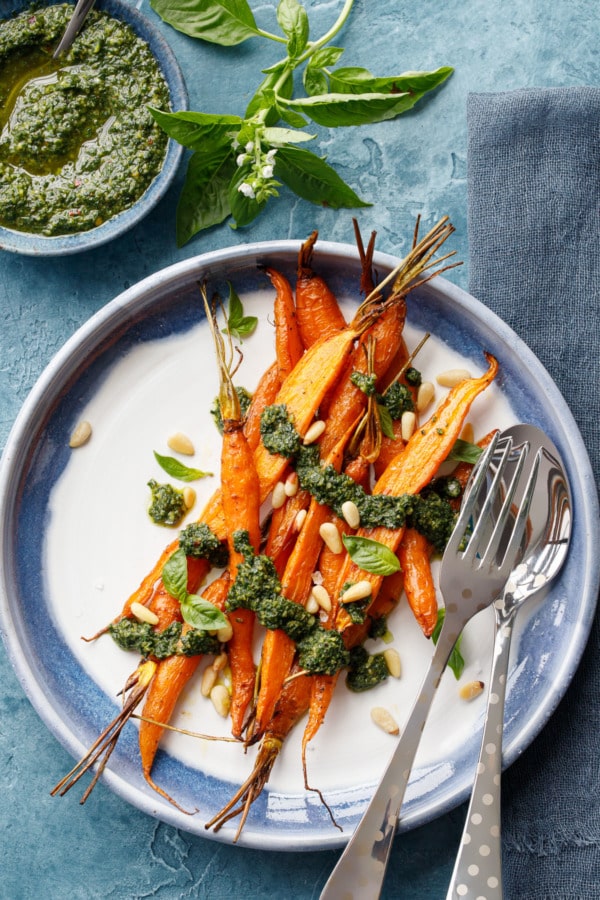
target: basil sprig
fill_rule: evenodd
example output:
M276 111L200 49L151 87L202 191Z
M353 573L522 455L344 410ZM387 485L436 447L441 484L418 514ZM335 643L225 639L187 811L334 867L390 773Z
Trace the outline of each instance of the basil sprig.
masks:
M183 550L177 549L169 558L163 567L162 574L163 583L168 593L180 602L181 613L184 621L195 629L215 631L228 624L226 616L210 602L195 594L190 594L187 589L188 574L187 563L187 558Z
M347 20L355 0L345 0L335 23L318 39L309 41L310 27L308 12L298 0L279 0L275 15L280 33L271 33L258 26L248 0L151 0L151 6L165 22L189 36L230 48L253 38L280 43L285 49L285 56L262 71L263 77L242 116L150 110L158 123L168 135L192 151L177 211L177 239L180 246L197 233L220 223L231 216L233 227L249 225L284 185L304 200L336 209L368 206L319 154L295 145L316 139L314 135L304 130L309 120L326 128L373 124L394 118L411 108L428 92L442 84L454 70L445 66L430 72L409 72L394 76L376 77L366 68L350 66L335 68L345 50L329 45ZM303 97L294 97L296 69L302 69Z
M227 315L225 332L228 332L231 336L240 340L252 334L256 328L258 323L258 318L254 316L246 316L244 312L243 304L231 283L228 283L229 289L228 310Z
M342 540L353 562L363 570L370 573L383 576L390 575L400 570L400 563L396 555L382 543L372 539L353 535L343 535Z
M169 476L181 481L188 482L194 481L212 475L213 473L203 471L199 469L187 466L173 457L168 456L164 456L154 451L154 456L156 460L161 467Z
M459 680L464 669L465 661L460 650L460 646L462 639L462 633L458 638L451 652L447 665L454 673L456 680ZM436 645L444 622L445 616L445 610L442 606L438 611L438 616L437 621L431 636L433 643Z

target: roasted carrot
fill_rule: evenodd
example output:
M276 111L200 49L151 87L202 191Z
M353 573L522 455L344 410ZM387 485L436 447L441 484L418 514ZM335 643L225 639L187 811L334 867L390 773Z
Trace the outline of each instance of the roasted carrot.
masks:
M432 549L430 541L414 528L406 528L398 548L398 556L404 575L404 589L410 607L425 636L430 637L435 627L437 620L438 608L437 597L430 564Z
M280 381L283 381L292 370L304 352L304 348L299 331L292 289L289 282L282 273L272 268L266 268L266 272L276 290L274 306L276 353Z
M303 344L307 349L324 338L330 337L346 328L346 321L339 307L336 297L322 277L312 270L312 260L314 248L319 233L315 230L301 246L298 257L296 292L296 310L299 329Z

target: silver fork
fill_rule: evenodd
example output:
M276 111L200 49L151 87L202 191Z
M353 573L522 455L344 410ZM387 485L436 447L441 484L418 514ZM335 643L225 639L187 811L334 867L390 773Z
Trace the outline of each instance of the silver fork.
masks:
M321 900L374 900L379 896L409 776L434 694L456 641L465 625L474 615L491 604L505 585L521 553L523 536L536 481L538 463L529 461L526 452L521 453L510 482L504 492L503 475L512 447L512 439L502 440L502 451L489 488L487 484L490 465L501 436L496 435L480 458L466 491L457 523L444 554L440 572L440 589L445 601L445 618L431 662L402 734L371 800L361 820L321 893ZM518 513L511 519L511 507L517 487L526 475L527 479ZM489 521L500 495L502 502L490 536ZM510 518L513 523L507 540L507 529Z

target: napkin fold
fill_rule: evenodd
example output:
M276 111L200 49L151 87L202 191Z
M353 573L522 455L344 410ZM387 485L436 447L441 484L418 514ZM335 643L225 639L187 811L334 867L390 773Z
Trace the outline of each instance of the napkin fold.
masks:
M470 292L507 322L539 358L557 383L577 422L588 451L597 485L600 479L600 89L588 86L469 95L468 102L468 189ZM600 897L600 619L597 613L583 660L559 708L527 751L507 772L503 782L504 879L506 900L583 899Z

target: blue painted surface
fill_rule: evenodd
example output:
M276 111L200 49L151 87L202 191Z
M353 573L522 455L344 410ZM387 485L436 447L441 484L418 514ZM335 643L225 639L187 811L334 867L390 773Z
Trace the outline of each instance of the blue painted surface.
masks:
M396 121L360 129L318 130L322 151L357 192L375 204L359 213L362 231L378 230L378 249L400 255L410 242L415 216L420 212L426 224L447 212L457 229L452 243L467 265L451 273L451 280L466 288L468 277L466 174L466 94L472 90L492 91L534 86L599 85L597 5L590 0L560 0L552 5L511 1L493 5L486 0L409 3L402 0L358 1L340 41L346 47L345 64L369 66L376 75L452 64L456 74L436 95ZM49 789L73 763L37 717L0 650L0 897L10 900L33 897L64 898L299 898L316 897L338 853L280 854L232 848L179 832L133 809L100 785L82 810L75 795L60 802L49 797ZM49 360L75 330L115 295L154 271L198 253L250 241L305 237L314 227L328 240L352 242L351 212L316 209L286 193L249 229L233 231L225 224L178 250L174 237L174 214L183 168L172 188L145 220L115 242L71 258L41 260L0 251L0 442L3 446L21 404ZM176 54L186 78L191 108L211 112L241 113L257 81L259 67L278 58L276 46L267 60L254 41L232 51L198 43L161 24L145 0L141 8L158 26ZM444 898L465 813L460 809L397 840L383 897ZM307 2L316 32L326 30L341 3ZM273 28L275 3L253 4L260 24Z

